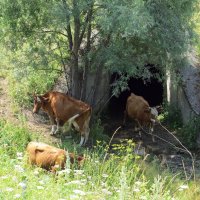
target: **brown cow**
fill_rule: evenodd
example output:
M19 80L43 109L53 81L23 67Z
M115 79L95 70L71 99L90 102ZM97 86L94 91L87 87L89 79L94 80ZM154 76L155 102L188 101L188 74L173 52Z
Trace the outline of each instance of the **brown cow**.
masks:
M57 169L64 169L65 167L67 158L69 157L70 161L71 164L75 164L74 163L77 159L79 167L84 158L81 156L79 156L75 158L75 155L72 153L68 153L67 151L48 145L44 143L36 142L30 142L27 146L26 150L27 152L28 160L29 164L36 165L47 170L49 170L53 172L56 172Z
M81 139L80 144L81 146L87 142L89 135L90 130L89 125L91 114L92 109L89 105L79 100L77 100L63 93L53 91L51 92L47 92L46 94L39 96L34 95L34 104L33 113L37 113L41 107L45 112L49 113L48 114L50 119L52 124L53 124L51 134L56 134L59 130L60 126L63 126L65 122L69 122L69 126L70 128L72 123L73 125L77 131L81 133Z
M127 100L125 114L124 120L124 124L125 124L126 118L126 116L128 116L136 122L139 128L139 132L139 133L141 137L141 130L142 126L149 126L150 128L150 132L152 135L154 124L155 124L155 120L158 115L158 112L156 108L154 107L150 107L148 102L141 96L138 96L132 93L131 94ZM153 134L152 137L153 143L155 140ZM138 130L138 129L136 125L135 130Z

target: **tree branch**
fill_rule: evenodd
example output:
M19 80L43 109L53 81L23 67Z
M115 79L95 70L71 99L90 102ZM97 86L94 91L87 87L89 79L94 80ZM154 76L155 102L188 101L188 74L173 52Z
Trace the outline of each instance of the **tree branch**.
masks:
M79 42L79 46L81 44L83 37L85 33L86 28L88 24L88 22L89 22L91 26L91 20L93 12L93 7L94 3L92 3L89 9L85 18L85 20L83 24L83 28L81 34L80 35Z
M69 48L71 52L73 48L73 41L71 29L70 22L70 18L68 14L67 13L68 8L69 10L69 6L67 4L66 0L62 0L64 8L66 12L66 18L67 28L66 26L67 35L69 43Z
M62 32L58 31L48 30L42 30L42 33L56 33L64 36L67 37L67 35ZM39 33L40 33L40 32L39 31Z

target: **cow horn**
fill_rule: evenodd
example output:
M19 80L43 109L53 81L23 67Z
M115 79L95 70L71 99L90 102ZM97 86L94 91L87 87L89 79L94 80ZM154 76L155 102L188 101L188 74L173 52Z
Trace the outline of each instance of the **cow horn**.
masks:
M36 97L37 102L41 103L41 100L39 96Z
M48 100L49 102L49 97L43 97L43 100L47 102Z

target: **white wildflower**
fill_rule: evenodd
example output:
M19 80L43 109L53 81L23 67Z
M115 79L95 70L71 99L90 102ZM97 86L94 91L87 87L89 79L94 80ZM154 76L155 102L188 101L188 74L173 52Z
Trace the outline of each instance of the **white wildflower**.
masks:
M14 182L18 182L18 180L16 176L13 176L12 179Z
M38 191L39 190L43 190L45 188L42 186L37 186Z
M8 144L4 143L6 144L3 144L3 147L6 147L4 148L8 147Z
M84 170L74 170L75 175L82 175L84 172Z
M75 195L70 195L70 199L79 199L79 196Z
M67 185L74 184L81 185L85 185L85 183L80 180L74 180L70 182L63 184L66 186Z
M15 194L14 197L14 199L17 199L21 197L21 195L19 194Z
M17 152L17 157L22 157L23 155L23 153L21 152Z
M36 168L36 170L34 170L33 174L37 176L38 174L39 176L39 172Z
M102 174L102 177L107 178L109 175L106 174Z
M141 191L137 188L134 188L133 191L137 193L138 192L139 192Z
M74 190L72 191L76 194L78 194L82 196L86 195L86 193L84 191L80 190Z
M17 152L17 158L18 160L22 160L23 158L23 153L21 152Z
M5 191L10 192L11 192L15 189L7 187L5 190Z
M4 180L5 179L9 178L9 176L7 175L5 176L1 176L0 179Z
M188 185L181 185L180 188L184 189L188 189Z
M16 171L20 172L24 172L24 170L20 165L16 165L14 166Z
M112 195L112 191L111 193L110 191L106 189L102 189L102 192L108 195Z
M189 188L188 187L187 185L182 185L179 187L179 191L182 191Z
M147 197L145 196L140 196L140 199L143 200L147 200Z
M67 169L59 171L58 172L59 175L66 174L70 174L71 170L72 169Z
M92 178L91 176L87 176L87 177L90 181Z
M135 184L139 186L140 185L143 183L140 181L136 181Z
M40 185L44 185L45 184L43 180L40 180L39 183Z
M106 183L105 182L101 182L101 186L104 187L106 186Z
M24 182L20 182L18 185L24 189L26 189L26 183Z

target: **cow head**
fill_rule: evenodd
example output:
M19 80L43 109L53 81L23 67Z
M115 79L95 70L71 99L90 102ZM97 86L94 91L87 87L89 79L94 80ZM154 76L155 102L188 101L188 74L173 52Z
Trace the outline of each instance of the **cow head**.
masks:
M37 113L44 104L44 102L45 104L48 100L49 99L42 96L38 96L34 94L34 104L33 113Z
M71 164L75 164L73 163L77 162L78 166L79 167L83 165L85 158L83 155L77 155L77 156L73 153L69 153L69 156Z
M156 119L158 116L158 111L156 107L152 107L150 108L151 110L151 114L154 119Z

